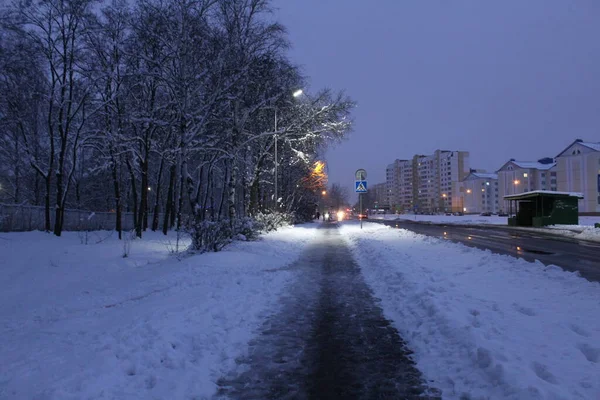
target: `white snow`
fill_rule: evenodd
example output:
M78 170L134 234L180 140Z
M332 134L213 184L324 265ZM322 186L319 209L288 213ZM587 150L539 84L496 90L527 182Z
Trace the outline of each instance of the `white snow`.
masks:
M510 199L519 198L523 196L534 194L538 194L559 195L563 195L571 197L576 197L582 199L584 198L583 194L579 192L562 192L546 190L535 190L533 191L525 192L516 194L508 195L504 196L504 199Z
M444 224L491 225L508 225L508 217L469 215L457 216L435 215L394 214L379 215L375 214L369 215L369 219L383 219L390 220L403 219L420 222L427 222ZM593 227L595 223L600 223L600 216L579 216L579 225L562 225L563 229L577 229L587 227Z
M443 390L443 399L600 399L600 286L559 268L499 255L373 223L366 223L362 231L356 223L346 223L340 228L351 246L367 282L381 301L386 317L392 321L413 351L417 366L433 386Z
M123 258L123 244L107 232L89 233L87 246L83 235L67 231L61 239L41 232L13 233L0 235L0 389L0 399L186 399L211 397L216 389L216 380L233 367L235 358L243 354L251 337L256 334L262 320L277 310L277 298L293 278L294 273L283 268L296 259L314 234L314 227L284 228L255 242L235 242L221 252L178 258L168 251L174 247L175 238L149 232L144 239L132 241L129 258Z

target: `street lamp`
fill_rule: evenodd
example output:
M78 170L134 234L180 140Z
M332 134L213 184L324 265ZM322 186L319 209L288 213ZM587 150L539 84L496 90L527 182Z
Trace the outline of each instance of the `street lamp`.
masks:
M278 109L275 105L274 110L275 110L274 117L274 132L275 130L274 139L274 149L275 167L274 176L275 174L274 181L274 189L275 205L277 210L278 202L278 141L277 128L278 117L277 113ZM295 99L296 98L303 94L303 89L299 89L294 91L292 95Z

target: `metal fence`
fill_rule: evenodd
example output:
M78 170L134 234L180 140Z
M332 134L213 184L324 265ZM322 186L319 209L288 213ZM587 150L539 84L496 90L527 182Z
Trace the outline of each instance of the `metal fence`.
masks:
M40 206L5 204L0 204L0 232L22 231L45 230L45 208ZM97 230L113 230L116 226L116 213L112 212L92 212L88 211L67 209L65 212L63 230L68 231ZM133 213L129 212L122 212L122 226L123 230L130 230L134 228L134 222ZM51 225L54 226L54 210L51 210ZM162 228L162 214L159 214L159 224ZM151 226L152 218L152 214L150 214L149 223Z

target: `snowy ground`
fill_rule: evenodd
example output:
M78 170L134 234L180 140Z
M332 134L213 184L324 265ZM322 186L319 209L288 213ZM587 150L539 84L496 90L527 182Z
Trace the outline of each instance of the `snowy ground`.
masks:
M91 233L86 246L80 234L68 232L61 239L39 232L0 234L0 388L0 399L177 399L206 398L215 393L217 379L233 367L235 358L243 354L249 341L265 318L277 311L277 298L294 277L285 267L296 259L314 235L314 226L289 228L267 235L257 242L236 242L221 252L187 257L180 260L168 251L175 239L148 232L143 240L133 241L128 259L122 257L124 245L108 232Z
M384 313L394 324L413 351L417 366L427 379L433 380L432 386L442 389L444 398L585 399L600 399L600 284L593 283L560 269L472 248L368 222L362 232L356 223L349 222L340 228L353 249L367 282L382 301Z

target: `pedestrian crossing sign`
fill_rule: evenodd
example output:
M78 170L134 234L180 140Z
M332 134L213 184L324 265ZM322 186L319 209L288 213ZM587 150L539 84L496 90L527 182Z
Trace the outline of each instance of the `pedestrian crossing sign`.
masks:
M367 181L365 180L359 180L355 181L355 192L358 193L366 193L367 191Z

